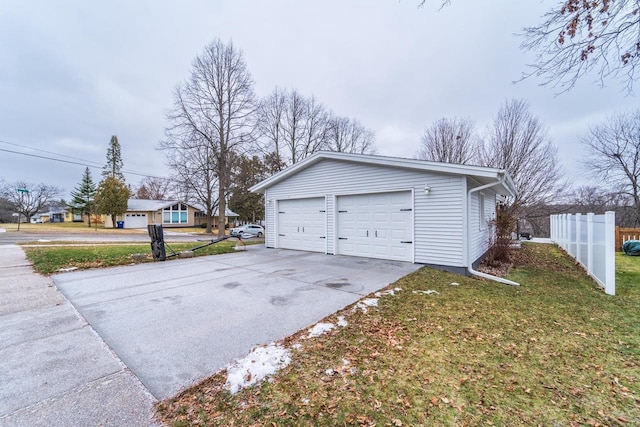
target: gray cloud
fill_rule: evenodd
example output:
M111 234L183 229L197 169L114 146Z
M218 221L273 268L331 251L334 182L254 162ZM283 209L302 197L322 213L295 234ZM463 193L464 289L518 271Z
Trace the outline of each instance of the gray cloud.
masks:
M166 125L164 114L171 105L171 90L187 77L193 57L212 39L232 40L244 53L259 95L267 95L275 86L298 89L302 94L312 94L337 113L354 117L375 131L380 154L412 157L417 150L420 133L428 123L441 117L456 116L472 118L482 130L507 98L526 98L534 111L545 121L572 181L584 180L578 161L584 153L577 139L589 126L616 110L636 106L637 98L625 96L617 87L601 89L587 78L572 91L557 97L553 88L541 87L532 79L513 84L534 58L518 49L520 41L515 35L523 26L535 24L550 2L515 2L511 0L456 2L438 12L439 1L418 10L414 1L238 1L157 1L96 3L76 0L62 3L43 1L5 2L0 11L0 139L102 163L111 134L117 134L122 145L125 169L164 176L163 155L155 149ZM80 180L83 167L0 152L0 176L9 181L22 179L59 185L69 192ZM127 180L132 184L140 178L128 175ZM0 148L13 149L1 143Z

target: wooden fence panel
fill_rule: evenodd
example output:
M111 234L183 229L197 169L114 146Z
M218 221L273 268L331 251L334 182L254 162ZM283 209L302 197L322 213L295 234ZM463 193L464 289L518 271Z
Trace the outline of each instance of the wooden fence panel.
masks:
M622 251L622 244L629 240L640 240L640 229L636 228L622 228L616 225L615 234L615 243L616 251Z

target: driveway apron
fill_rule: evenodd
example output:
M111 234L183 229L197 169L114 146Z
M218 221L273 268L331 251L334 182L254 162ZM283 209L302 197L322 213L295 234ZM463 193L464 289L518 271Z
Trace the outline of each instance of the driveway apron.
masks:
M56 285L125 364L129 367L156 398L163 399L173 396L182 389L221 370L235 359L245 356L255 346L276 341L314 324L323 318L386 286L420 267L407 263L270 249L255 245L237 253L80 272L65 273L53 276Z

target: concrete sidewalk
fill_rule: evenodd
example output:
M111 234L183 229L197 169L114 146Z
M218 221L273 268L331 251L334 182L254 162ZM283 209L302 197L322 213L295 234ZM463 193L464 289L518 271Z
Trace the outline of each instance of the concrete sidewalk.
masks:
M158 425L153 419L155 399L114 354L67 300L56 290L50 279L34 273L22 250L14 245L0 246L0 426L125 426L149 426Z

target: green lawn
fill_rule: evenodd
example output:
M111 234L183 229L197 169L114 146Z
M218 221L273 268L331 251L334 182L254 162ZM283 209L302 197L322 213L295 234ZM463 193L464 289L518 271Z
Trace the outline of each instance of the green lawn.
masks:
M201 425L239 426L252 425L397 425L507 425L511 426L550 425L640 425L640 258L619 258L617 297L606 296L569 258L552 245L525 244L508 278L520 282L522 287L512 287L423 268L391 285L404 291L381 298L379 306L364 313L347 308L340 313L350 324L313 339L304 339L305 330L285 340L283 344L292 350L292 363L269 381L231 396L224 388L224 371L158 406L159 415L172 426ZM437 294L412 293L419 290L436 290ZM347 360L351 369L339 369ZM335 315L325 320L336 323Z
M150 244L113 244L91 245L87 244L82 246L69 242L46 242L43 246L31 247L27 245L22 246L36 271L42 274L51 274L69 268L87 269L146 262L152 262ZM235 240L218 243L195 251L195 256L211 255L234 252ZM170 254L169 246L176 252L187 250L207 242L188 242L186 243L173 243L166 245L166 254ZM147 258L142 260L132 260L131 254L148 254ZM261 243L261 241L252 241L245 244L252 244Z

